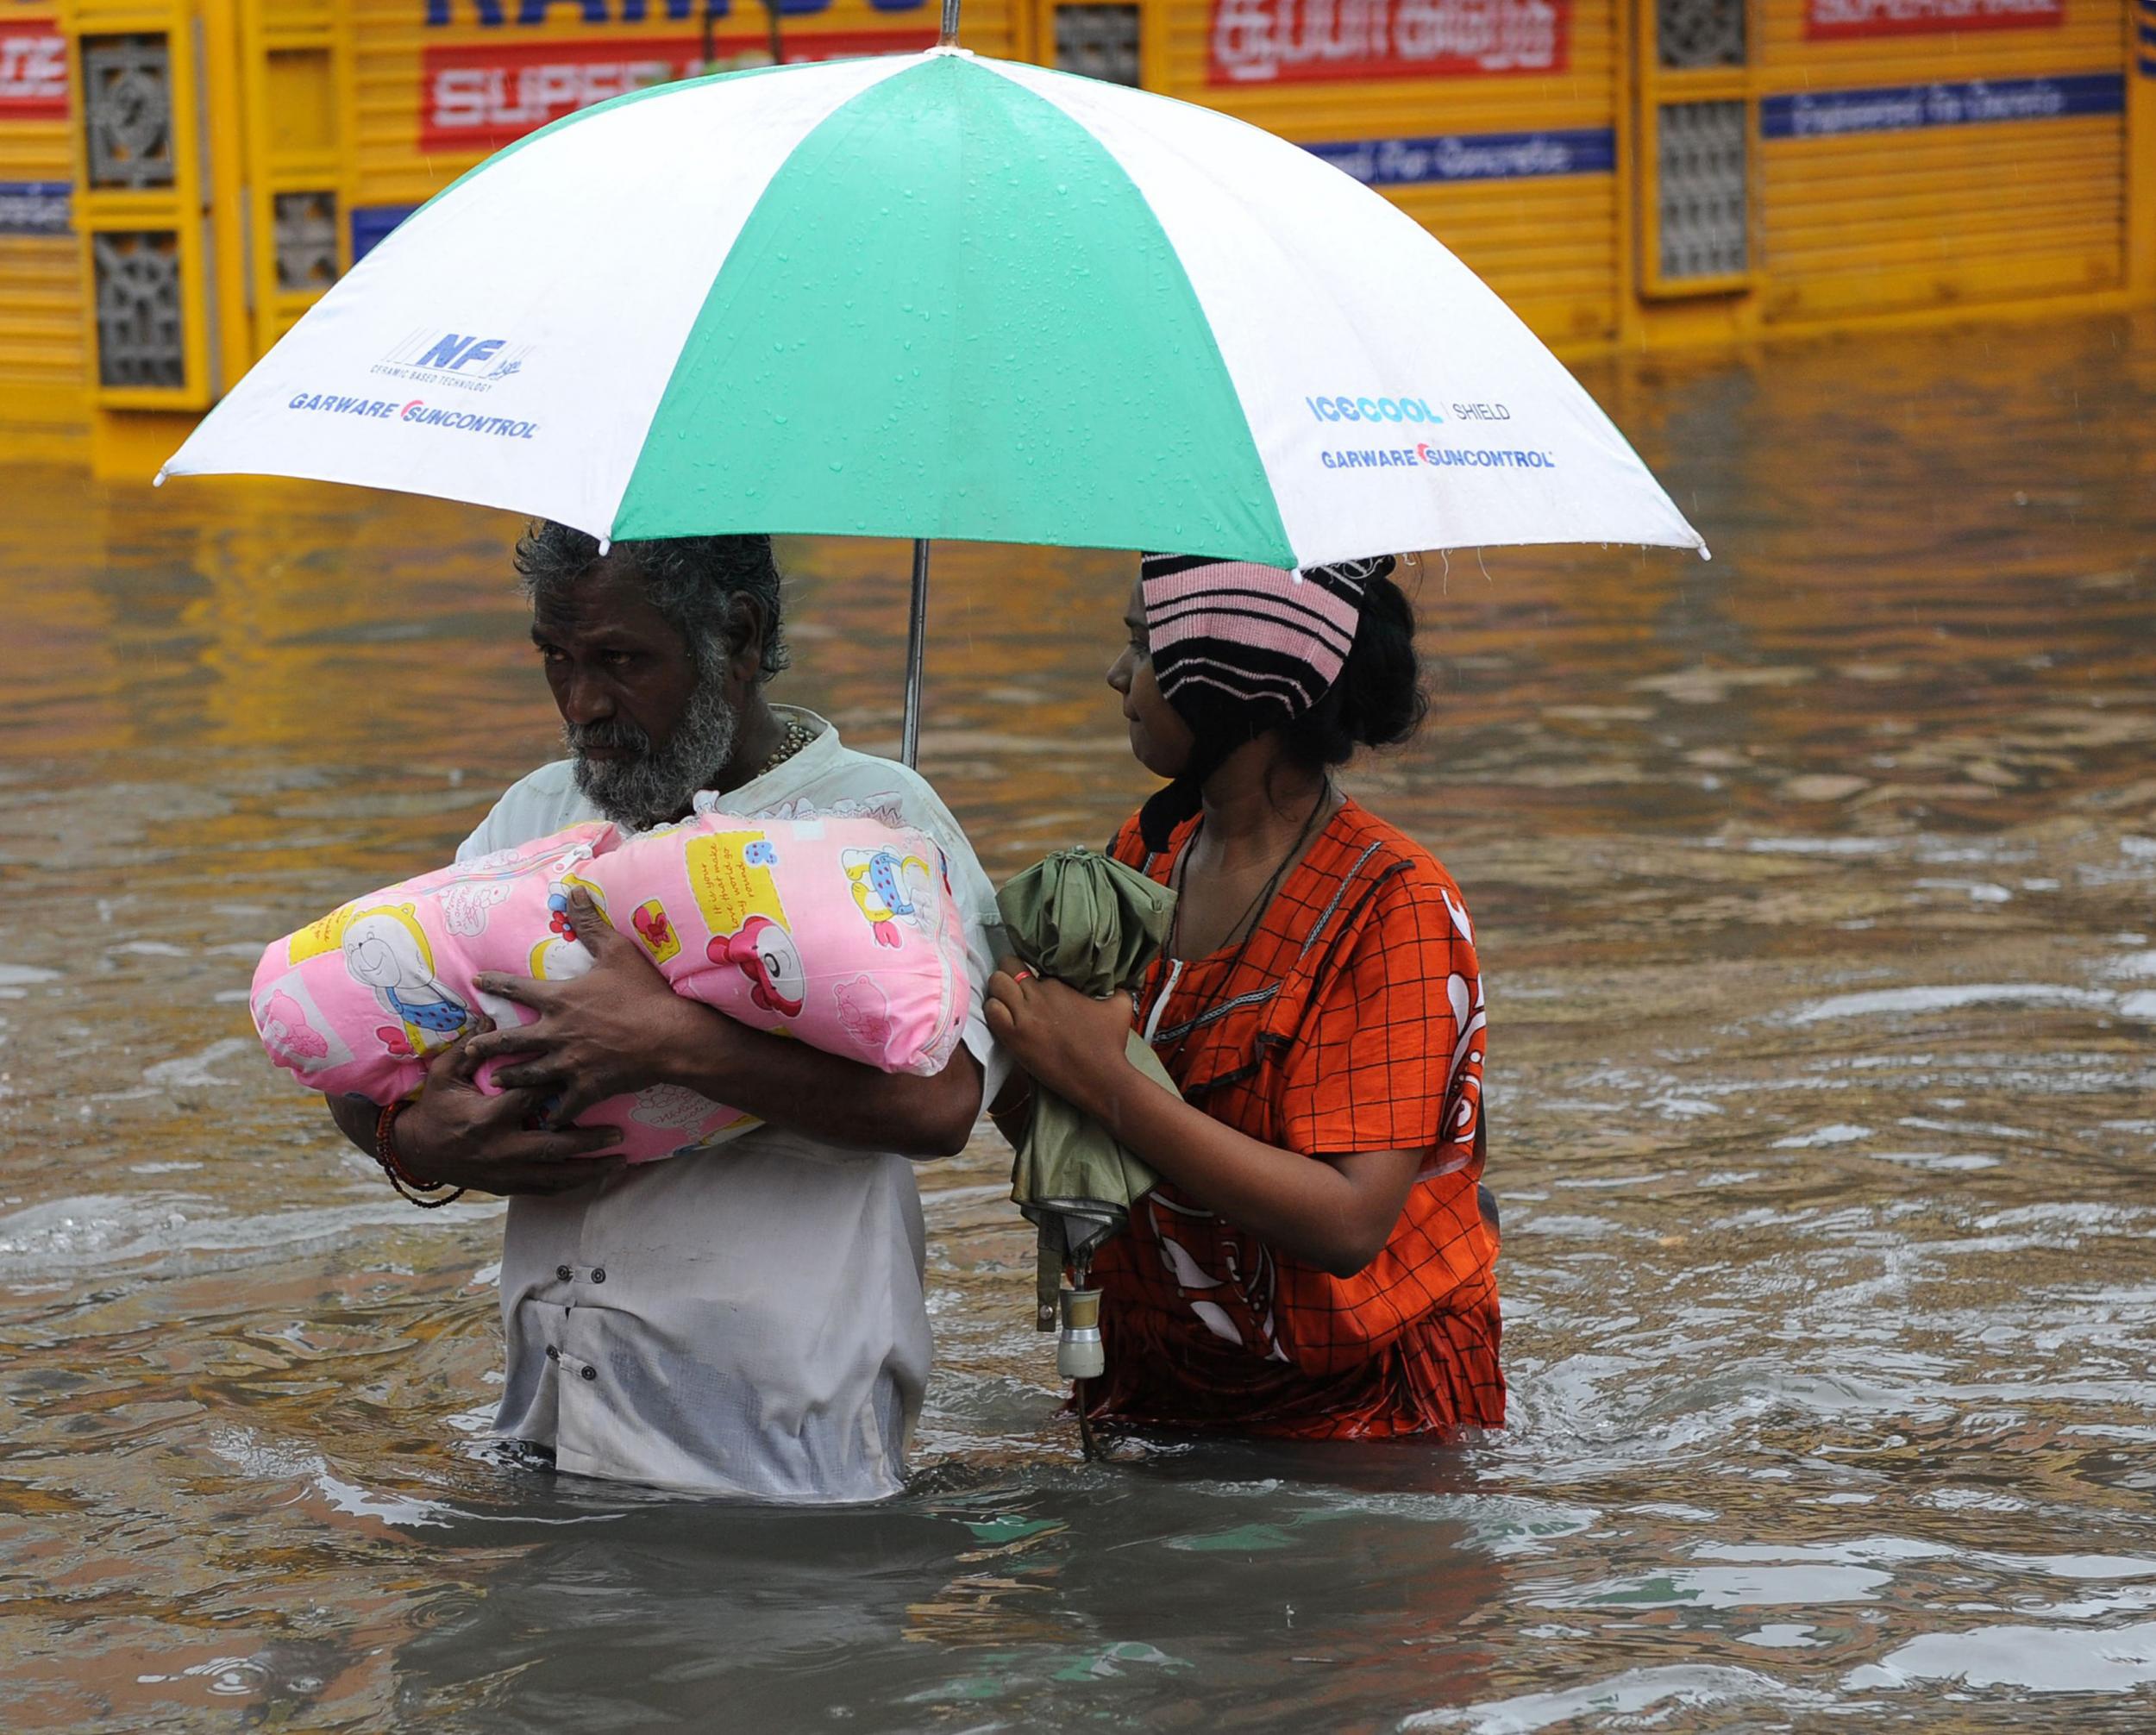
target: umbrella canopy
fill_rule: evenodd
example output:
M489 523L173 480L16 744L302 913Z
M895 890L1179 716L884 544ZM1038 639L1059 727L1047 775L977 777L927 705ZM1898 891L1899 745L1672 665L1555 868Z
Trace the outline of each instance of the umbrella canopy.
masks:
M1177 894L1135 869L1088 849L1060 850L1013 878L997 895L1011 945L1027 966L1098 998L1136 987L1165 943ZM1054 1329L1058 1290L1065 1264L1085 1266L1098 1246L1125 1226L1131 1206L1157 1183L1154 1172L1104 1128L1055 1093L1036 1083L1031 1115L1015 1149L1011 1197L1038 1230L1037 1323L1041 1330ZM1168 1091L1176 1089L1144 1036L1133 1030L1125 1046L1131 1065Z
M497 154L417 212L329 291L207 417L166 467L171 473L263 473L403 489L553 517L608 539L728 531L819 533L1166 549L1295 567L1394 549L1578 541L1702 548L1701 540L1589 397L1520 322L1436 240L1383 198L1302 149L1219 113L1135 91L946 47L912 56L761 69L641 91L565 118Z

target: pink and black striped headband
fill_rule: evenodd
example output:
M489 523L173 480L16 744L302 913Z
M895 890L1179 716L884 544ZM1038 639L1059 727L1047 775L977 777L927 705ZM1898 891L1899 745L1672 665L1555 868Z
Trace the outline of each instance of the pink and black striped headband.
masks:
M1215 724L1232 723L1244 740L1309 713L1338 678L1353 642L1367 587L1373 579L1389 575L1396 564L1390 554L1293 571L1255 564L1171 554L1148 554L1141 560L1141 587L1150 660L1162 695L1201 734L1213 733Z

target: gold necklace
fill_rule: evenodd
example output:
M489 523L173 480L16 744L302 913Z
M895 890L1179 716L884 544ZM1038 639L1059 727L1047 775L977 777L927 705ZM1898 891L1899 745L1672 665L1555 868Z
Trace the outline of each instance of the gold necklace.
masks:
M816 739L816 730L797 720L788 723L780 743L758 773L758 776L768 774Z

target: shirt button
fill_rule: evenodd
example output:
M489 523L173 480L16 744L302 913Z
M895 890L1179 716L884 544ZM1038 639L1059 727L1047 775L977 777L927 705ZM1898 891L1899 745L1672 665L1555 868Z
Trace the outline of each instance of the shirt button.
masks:
M595 1368L586 1364L581 1370L581 1377L586 1381L595 1381L598 1376Z
M558 1362L560 1356L560 1352L557 1346L548 1345L545 1352L548 1359Z
M604 1283L606 1280L606 1274L604 1267L594 1267L591 1275L591 1281L595 1283Z
M572 1268L565 1263L557 1266L556 1270L557 1279L563 1281L568 1281L573 1276Z

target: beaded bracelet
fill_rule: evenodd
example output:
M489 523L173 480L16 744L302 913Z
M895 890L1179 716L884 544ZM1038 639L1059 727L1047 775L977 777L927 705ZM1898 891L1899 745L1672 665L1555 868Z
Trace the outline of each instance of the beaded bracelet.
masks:
M419 1197L419 1191L437 1191L445 1184L420 1179L405 1168L395 1152L393 1131L396 1118L411 1103L407 1099L384 1106L378 1115L375 1130L374 1153L378 1162L394 1188L404 1198L423 1209L440 1208L462 1197L466 1190L461 1185L441 1198Z

